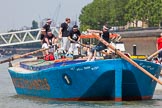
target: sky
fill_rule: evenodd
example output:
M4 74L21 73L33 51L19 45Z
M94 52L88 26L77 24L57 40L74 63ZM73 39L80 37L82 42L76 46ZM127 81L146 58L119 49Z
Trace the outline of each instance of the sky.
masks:
M8 31L12 29L18 29L24 26L32 27L32 21L34 20L38 22L45 18L51 18L55 20L58 23L64 22L65 18L68 17L72 19L70 20L75 20L79 21L78 18L81 12L81 9L85 6L93 1L94 0L0 0L0 33Z

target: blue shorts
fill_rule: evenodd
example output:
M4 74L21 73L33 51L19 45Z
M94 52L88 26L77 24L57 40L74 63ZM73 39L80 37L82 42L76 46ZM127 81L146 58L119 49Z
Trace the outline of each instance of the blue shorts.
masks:
M98 52L103 50L106 49L104 46L96 46L90 50L92 51L90 52L94 53L95 50L98 51Z

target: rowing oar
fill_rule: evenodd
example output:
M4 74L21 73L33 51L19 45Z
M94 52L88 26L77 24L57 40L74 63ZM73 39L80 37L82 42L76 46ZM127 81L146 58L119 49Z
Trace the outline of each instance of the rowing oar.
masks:
M84 47L91 48L89 45L83 44L77 41L71 39L69 40L80 45Z
M84 47L91 48L93 48L88 45L80 43L81 42L70 40ZM102 54L109 55L107 52L100 51Z
M48 50L49 48L44 49L44 48L37 50L32 52L26 53L22 55L16 55L4 60L0 61L0 64L7 62L9 62L20 58L25 57L29 55L35 54L42 51Z
M147 56L147 60L150 60L157 55L158 55L158 52L159 54L162 50L162 47L160 50L158 50L152 54L148 57Z
M108 47L115 51L116 53L124 59L129 62L133 65L139 69L151 78L156 81L160 84L162 85L162 81L161 81L157 78L151 74L146 70L139 65L131 59L125 55L120 51L115 48L115 47L111 45L103 39L97 35L93 34L91 35L94 35L96 38L97 39L107 46Z

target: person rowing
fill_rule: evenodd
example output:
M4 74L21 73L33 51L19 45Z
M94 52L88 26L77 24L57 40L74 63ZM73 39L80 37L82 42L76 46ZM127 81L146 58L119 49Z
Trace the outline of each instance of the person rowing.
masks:
M78 45L78 41L79 43L81 33L80 32L78 29L78 26L76 25L74 25L72 29L72 31L71 29L68 35L68 39L70 40L70 47L68 51L68 53L73 55L74 53L74 51L75 49L81 47ZM79 53L80 53L80 52L79 51Z
M96 54L98 50L98 52L106 49L107 49L107 46L105 45L101 42L99 42L99 44L95 46L95 47L91 49L88 57L87 62L90 61L94 61L96 58ZM93 34L93 32L101 34L101 37L106 41L109 43L110 43L110 34L108 30L108 28L105 24L102 29L102 31L96 30L88 30L88 32L92 32Z
M49 57L49 54L53 55L54 51L54 46L57 40L56 36L53 34L52 33L50 29L47 33L47 35L45 35L42 42L43 44L42 43L42 48L49 48L49 50L45 50L43 53L43 54L45 61L48 55Z
M120 34L116 33L110 33L109 37L112 43L113 42L120 42L121 38L122 38ZM87 29L88 33L92 34L93 33L97 35L99 35L103 32L99 30L95 30Z

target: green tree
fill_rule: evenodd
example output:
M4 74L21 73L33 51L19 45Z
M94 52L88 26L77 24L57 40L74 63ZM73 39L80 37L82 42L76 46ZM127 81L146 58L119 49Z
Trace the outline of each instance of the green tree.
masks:
M124 19L125 11L126 13L125 8L125 7L129 0L113 0L109 1L109 6L111 7L109 11L110 12L109 16L110 14L110 25L121 26L126 25L127 21Z
M37 29L38 27L38 23L34 20L32 21L32 25L31 29ZM38 32L39 31L33 31L30 33L34 36L37 36Z
M100 29L102 25L107 24L110 26L123 26L127 24L127 22L134 23L134 27L137 27L137 23L139 20L143 22L143 27L145 23L146 24L149 26L159 26L162 21L162 0L94 0L93 2L87 5L82 9L81 14L79 17L80 23L80 29L82 30L86 30L87 28Z
M129 0L128 4L125 7L126 12L125 14L125 18L128 22L132 22L136 21L136 22L140 20L144 23L148 24L150 26L154 26L158 25L161 21L162 17L162 0ZM137 24L138 23L134 24L137 25Z
M82 9L81 14L79 17L81 28L82 30L86 30L87 28L100 29L101 25L102 25L108 21L109 17L109 15L107 14L109 10L109 8L108 10L109 6L106 6L107 2L111 0L95 0L90 4L89 4Z
M37 29L38 27L38 21L37 23L34 19L32 22L32 26L31 29Z
M89 4L82 9L81 14L79 17L80 23L81 27L80 25L81 30L86 30L87 28L100 29L101 29L101 26L105 24L108 24L108 26L120 26L126 24L126 21L124 21L124 15L125 9L124 11L125 4L129 1L127 0L95 0L90 4Z

